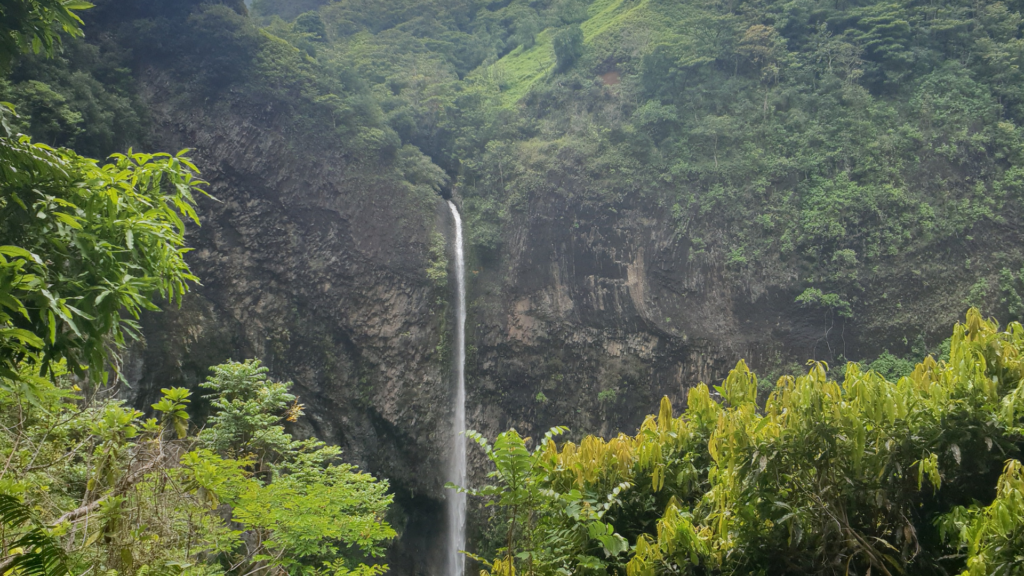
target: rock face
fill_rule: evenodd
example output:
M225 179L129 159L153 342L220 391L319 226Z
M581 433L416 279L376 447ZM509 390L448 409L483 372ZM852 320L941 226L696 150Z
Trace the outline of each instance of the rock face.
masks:
M154 70L143 76L143 93L154 115L155 138L163 149L193 148L192 159L202 167L212 197L199 200L202 226L189 232L191 267L203 281L181 306L145 317L146 345L128 362L137 404L148 404L160 388L172 385L194 386L205 377L205 368L230 359L261 358L275 379L291 380L308 414L295 431L341 445L347 459L391 481L406 518L396 517L398 528L409 527L397 559L429 556L442 493L442 466L450 406L446 359L437 349L443 331L445 307L426 278L427 241L436 224L434 215L418 212L400 184L390 180L382 166L354 160L329 146L310 156L291 139L287 116L275 112L276 102L257 102L243 94L229 93L213 106L180 108L173 94L178 85ZM443 226L447 212L438 197L438 216Z
M720 263L726 260L696 251L686 238L675 233L669 211L639 199L629 199L613 207L537 196L506 230L502 254L491 260L470 262L467 378L470 426L491 435L512 426L527 434L541 433L552 425L568 425L576 436L593 433L608 436L621 431L632 433L665 395L682 408L687 389L700 382L717 385L742 358L770 385L779 374L797 372L809 358L834 363L874 357L887 348L898 354L909 354L913 338L939 343L966 308L967 290L976 277L959 263L984 260L986 254L1017 254L1022 231L1012 226L979 232L973 241L949 243L941 260L933 254L911 253L896 256L885 269L862 281L862 301L854 322L825 309L804 306L795 302L802 289L795 272L775 278L739 277Z

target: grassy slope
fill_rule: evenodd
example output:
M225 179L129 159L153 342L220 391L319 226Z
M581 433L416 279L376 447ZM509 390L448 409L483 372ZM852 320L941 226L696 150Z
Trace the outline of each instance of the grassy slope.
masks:
M554 34L554 29L547 29L538 35L533 46L529 49L517 48L489 67L479 69L470 76L473 80L485 82L501 90L501 101L504 106L511 107L521 100L537 82L542 81L552 72L556 62L552 41ZM631 8L624 7L625 0L596 0L589 8L589 18L581 25L588 51L605 44L617 41L614 33L629 25L638 12L645 13L648 0L644 0Z
M663 43L693 42L693 38L679 35L679 22L687 19L693 9L686 5L679 5L665 13L664 6L658 11L653 10L648 0L642 0L634 4L621 0L597 0L588 7L589 18L581 24L587 49L584 66L606 61L619 62L634 60L639 45L646 42ZM469 76L472 80L483 83L500 92L502 106L513 107L538 83L550 78L556 61L552 43L555 29L547 29L537 36L535 43L530 49L517 48L490 66L478 69Z

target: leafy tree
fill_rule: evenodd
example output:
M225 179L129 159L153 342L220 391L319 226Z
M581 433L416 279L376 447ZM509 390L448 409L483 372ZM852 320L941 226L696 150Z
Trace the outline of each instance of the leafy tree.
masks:
M104 380L110 345L120 346L136 329L140 310L156 308L151 299L155 293L177 301L195 279L184 260L184 217L198 223L193 194L204 183L196 178L198 171L185 156L135 154L117 155L104 167L71 151L32 143L28 137L14 135L11 127L12 105L0 105L0 323L0 376L13 381L25 378L24 365L37 365L44 376L56 362L65 361L77 374L90 370L95 381ZM32 50L52 55L61 42L54 25L74 36L81 34L74 11L89 7L87 3L68 0L18 1L5 3L0 56L10 59L17 50ZM29 84L42 98L59 105L62 99L40 84ZM56 117L75 124L74 114L56 111Z
M213 414L210 418L210 426L200 434L200 439L205 447L231 458L255 458L256 469L261 470L285 457L292 448L291 438L281 425L282 420L294 421L301 413L301 406L295 403L295 397L288 393L292 383L281 383L270 381L267 377L268 369L260 365L260 361L249 361L242 363L231 363L211 368L213 373L202 386L213 391L211 395Z
M27 137L10 137L0 139L0 276L0 374L9 379L18 378L17 366L23 362L38 362L44 374L54 362L66 359L71 369L82 374L91 366L93 377L102 381L110 343L121 345L138 330L136 322L142 309L156 309L150 298L155 294L176 302L187 290L187 283L195 280L184 259L184 218L198 223L193 194L203 184L194 165L183 155L132 153L112 156L112 163L103 166L69 151L32 143Z
M197 436L190 429L188 389L165 389L151 420L97 388L85 395L64 369L102 381L104 364L136 329L141 310L154 308L155 295L177 302L195 279L184 260L186 221L198 222L193 194L202 186L197 170L183 154L114 154L107 165L12 133L12 105L3 105L0 154L0 453L5 464L0 472L0 567L45 576L66 572L54 547L59 542L73 571L142 576L246 574L267 570L311 575L382 574L387 566L365 563L383 553L383 544L396 535L382 519L391 502L387 484L337 461L340 451L314 439L294 440L279 423L302 415L287 385L269 381L257 361L215 368L209 386L216 394L209 428ZM43 29L30 21L10 39L21 48L29 38L50 55L58 41L50 20L61 23L84 3L22 3L41 15ZM239 48L225 57L250 56L254 29L237 20L238 12L216 5L202 10L193 22L222 33ZM13 496L22 498L38 511L46 529L36 525ZM50 104L62 102L44 83L28 85ZM14 26L13 14L4 3L3 25Z
M584 38L582 29L578 24L574 24L567 27L556 32L552 40L557 62L557 69L563 72L569 70L583 54L584 46Z
M808 288L796 298L796 302L806 306L815 306L824 308L835 313L840 316L850 318L853 314L850 303L837 294L831 293L823 293L819 288Z
M322 42L327 40L327 31L323 20L318 12L307 12L299 16L295 21L295 30L301 33L310 35L313 40Z
M258 441L228 446L225 452L209 450L210 438L229 438L241 419L265 424L299 416L295 403L290 408L262 394L263 387L275 388L274 398L287 393L287 386L267 380L256 361L215 367L213 380L220 382L223 402L214 402L212 423L198 435L187 411L191 393L183 388L163 389L163 397L151 407L159 418L144 419L141 412L94 394L88 401L57 365L53 378L30 388L8 380L0 390L0 456L6 464L0 472L0 514L7 528L0 535L3 565L32 568L44 557L51 572L32 572L41 576L54 576L61 557L73 572L114 570L126 576L142 576L155 573L167 576L237 574L268 568L309 575L380 574L387 568L368 560L380 556L395 532L382 520L391 502L387 484L337 461L339 450L314 440L296 440L272 424L270 432L279 442L275 460L260 455ZM7 517L7 494L20 498L39 512L38 524L25 515ZM42 536L53 539L58 555L47 549ZM32 543L39 548L11 546L17 542ZM227 457L227 452L239 452L238 458ZM247 446L258 452L242 452Z
M137 96L131 70L132 66L131 53L108 44L101 47L77 38L65 43L59 57L49 58L37 55L23 55L16 62L6 87L0 80L0 99L12 102L20 115L12 120L13 130L32 136L34 141L71 148L83 156L104 158L115 152L123 152L130 146L144 142L146 134L142 125L146 112L145 105Z
M21 105L20 109L32 131L39 140L53 144L63 143L80 131L83 120L82 115L69 107L65 97L46 84L38 81L31 80L15 87L12 94Z
M990 505L983 508L975 504L968 508L958 507L941 520L940 529L945 537L967 554L967 570L963 573L972 576L985 576L993 574L1015 574L1024 563L1024 464L1017 460L1008 460L1002 475L998 480L995 499Z
M868 364L868 368L879 373L889 381L898 381L901 377L906 376L912 373L915 367L915 363L909 360L897 357L886 350L876 359Z
M244 574L263 565L284 567L289 573L316 574L325 567L336 574L352 570L365 575L383 573L387 566L365 566L353 561L363 556L376 557L384 553L382 545L396 534L382 519L392 501L387 484L359 471L353 466L335 463L340 450L313 439L295 441L280 423L295 420L302 415L302 407L288 391L292 384L270 381L258 360L216 366L204 386L214 391L209 426L197 437L203 449L190 460L196 466L211 460L224 467L235 461L255 474L249 479L205 486L223 502L232 506L232 520L243 525L256 542L232 553L230 569Z
M51 56L61 47L60 30L72 37L80 37L83 33L81 29L82 21L76 12L92 7L90 3L80 0L5 0L0 9L0 70L7 71L15 54L24 52L44 53Z
M214 4L203 6L189 16L186 32L190 40L189 44L182 47L189 52L190 64L196 68L203 86L215 90L220 90L235 82L242 81L251 76L253 66L260 52L260 46L263 41L258 30L249 19L225 5Z
M564 24L568 25L581 23L587 19L587 2L584 0L559 0L554 3L553 8L558 19Z

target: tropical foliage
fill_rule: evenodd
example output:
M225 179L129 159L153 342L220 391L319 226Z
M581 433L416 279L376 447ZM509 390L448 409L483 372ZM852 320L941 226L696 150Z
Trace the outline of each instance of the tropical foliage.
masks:
M309 142L330 142L351 154L402 174L429 219L431 191L453 185L460 192L471 256L488 260L529 205L547 198L570 214L616 214L623 206L662 212L674 228L689 262L722 269L727 282L779 285L809 309L822 308L841 323L867 315L874 325L895 332L915 319L890 290L896 264L903 263L927 284L971 268L973 285L956 275L956 301L1012 315L1017 307L1003 269L1018 271L1024 259L1017 249L1001 247L980 262L965 255L1020 209L1021 107L1019 73L1022 9L1016 2L946 3L937 6L875 0L850 4L807 0L686 3L667 0L561 0L493 2L479 0L295 1L254 2L250 16L239 2L181 2L103 18L107 42L70 42L61 66L24 58L4 92L25 111L20 126L39 140L106 152L140 137L145 108L133 94L132 69L147 61L164 63L181 91L206 103L231 90L259 101L284 102L295 127ZM943 263L922 262L939 249L954 252ZM110 118L96 112L102 107L119 110Z
M338 461L339 450L315 440L297 440L283 430L283 423L300 417L303 409L288 392L291 384L270 381L257 361L216 366L205 387L212 390L210 424L198 431L189 416L190 392L182 388L164 389L162 399L151 407L157 418L144 418L143 414L101 394L85 399L72 378L58 370L52 382L44 381L27 392L8 380L0 394L0 456L6 464L0 474L0 518L4 521L2 566L41 576L59 576L58 564L76 574L88 570L118 575L243 574L262 571L312 575L379 574L387 568L369 561L395 533L382 519L391 502L387 484ZM49 551L50 563L34 568L38 550Z
M60 30L74 38L82 36L81 25L82 21L77 12L92 7L90 3L83 0L6 0L0 10L0 70L5 70L15 55L24 52L28 52L53 54L60 48L62 40Z
M453 178L461 194L471 252L486 261L532 204L551 202L564 218L577 214L615 214L624 207L669 215L690 264L724 270L727 282L781 284L808 308L822 307L841 322L870 315L872 324L898 332L915 319L889 289L899 261L929 283L973 266L972 281L1000 282L1002 268L1019 269L1024 258L1015 248L1001 249L980 263L961 254L1020 209L1021 101L1019 74L1022 8L1017 2L923 4L875 1L841 3L800 0L780 2L679 2L671 0L450 1L304 2L299 19L295 3L258 2L253 12L268 30L314 57L319 65L363 82L389 128L406 144L416 145ZM1015 301L957 280L957 301L1005 312ZM939 250L954 250L948 264L920 263Z
M1003 330L973 309L953 331L948 361L925 358L910 374L894 381L850 363L841 383L829 379L826 365L812 362L807 375L782 377L763 407L757 403L757 378L742 361L714 390L702 384L688 391L686 411L675 417L667 397L633 437L622 434L609 440L588 436L579 443L556 443L557 428L529 448L530 441L509 430L490 444L474 433L494 467L495 485L469 491L499 509L492 517L508 530L488 568L493 575L615 573L637 576L660 574L947 574L961 572L972 576L1019 573L1024 552L1024 487L1020 460L1024 440L1024 326L1014 322Z
M14 133L20 124L10 103L0 108L0 443L0 574L58 576L71 573L140 576L291 574L344 576L382 574L388 567L372 562L395 533L382 519L391 502L387 484L338 461L339 450L313 439L295 440L282 425L302 416L302 407L289 392L291 384L270 381L258 361L215 366L205 386L211 391L209 425L198 431L189 416L190 390L165 388L150 417L114 398L118 388L107 386L106 366L118 367L118 349L137 331L140 312L154 309L157 296L176 303L196 280L184 259L186 222L198 224L194 193L202 191L197 168L182 154L114 154L107 165ZM0 64L5 65L17 49L55 55L60 43L57 27L80 37L76 11L90 5L72 0L17 0L0 6ZM29 81L28 89L60 104L62 98L43 83ZM80 120L72 110L56 115L72 124Z
M135 334L141 309L154 309L153 294L176 302L195 279L184 259L184 218L198 223L192 192L204 183L194 176L198 171L183 154L117 154L105 166L69 151L32 143L27 137L0 137L0 306L0 369L4 378L17 379L19 363L38 363L45 374L54 361L66 360L73 370L80 373L92 367L92 376L102 381L109 346L125 345L125 335Z
M33 143L29 137L15 133L10 122L16 117L14 105L0 102L0 375L5 381L39 385L30 369L45 377L57 362L64 362L75 374L89 373L97 383L106 380L105 368L112 348L125 345L125 334L134 335L141 309L154 309L155 294L176 302L188 288L186 283L196 281L184 260L185 219L198 223L193 192L202 191L197 168L182 154L115 154L106 166L68 150ZM5 4L0 55L8 60L21 50L54 56L61 42L57 27L74 36L81 36L80 20L74 11L90 7L88 3L69 0L22 0Z

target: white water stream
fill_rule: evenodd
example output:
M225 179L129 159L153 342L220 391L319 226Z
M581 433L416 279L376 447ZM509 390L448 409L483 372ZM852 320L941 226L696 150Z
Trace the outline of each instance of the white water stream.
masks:
M454 219L455 229L455 266L457 286L457 317L455 333L455 370L456 386L455 405L452 435L453 448L447 481L459 486L466 486L466 439L461 435L465 428L465 384L464 379L466 302L462 223L460 215L454 203L448 201ZM466 533L466 494L449 490L447 502L448 524L445 576L463 576L465 567L465 557L459 552L465 549Z

